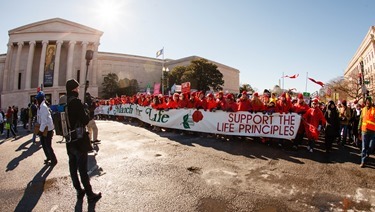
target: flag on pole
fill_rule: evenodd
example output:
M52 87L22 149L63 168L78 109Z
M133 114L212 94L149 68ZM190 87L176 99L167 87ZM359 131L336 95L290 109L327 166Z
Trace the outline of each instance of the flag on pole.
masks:
M316 80L312 78L308 78L308 79L317 84L318 84L323 87L324 85L324 83L320 81L316 81Z
M164 48L162 48L162 49L156 52L156 57L158 57L163 54L164 54Z
M289 76L287 75L283 76L283 78L288 77L288 78L292 78L293 79L298 77L299 75L300 74L296 74Z

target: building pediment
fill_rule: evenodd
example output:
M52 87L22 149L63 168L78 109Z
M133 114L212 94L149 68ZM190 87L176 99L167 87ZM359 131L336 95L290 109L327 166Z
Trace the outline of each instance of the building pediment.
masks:
M53 18L55 19L50 19L38 22L33 23L16 28L9 31L9 36L14 35L20 34L39 33L62 33L67 34L65 33L82 34L95 34L100 36L104 33L100 31L74 22L73 22L59 18Z

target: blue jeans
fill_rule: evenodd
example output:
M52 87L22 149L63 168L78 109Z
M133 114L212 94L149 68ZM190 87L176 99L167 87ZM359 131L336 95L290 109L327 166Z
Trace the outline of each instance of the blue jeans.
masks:
M341 143L344 144L346 143L348 131L348 126L346 125L340 125L340 133L342 132L343 134Z
M362 132L362 144L361 159L361 163L365 163L371 152L374 148L375 140L375 132L373 131L368 131L366 132Z

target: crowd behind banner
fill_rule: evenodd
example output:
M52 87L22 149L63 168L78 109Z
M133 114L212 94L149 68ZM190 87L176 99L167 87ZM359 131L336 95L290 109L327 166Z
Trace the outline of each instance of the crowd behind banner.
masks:
M305 138L308 140L308 149L311 153L320 134L328 130L329 135L325 137L326 151L331 151L332 142L337 142L341 145L350 144L360 146L360 140L356 134L358 116L357 105L360 110L363 106L355 102L347 105L345 100L337 105L333 102L332 108L316 99L307 99L300 93L293 97L290 93L285 92L279 95L270 92L266 89L261 96L256 92L250 95L246 92L236 95L229 93L225 94L221 91L215 94L211 93L195 92L175 93L169 96L141 93L131 96L122 96L105 100L97 100L98 106L95 113L101 116L128 117L136 118L145 123L158 127L226 135L258 137L267 142L276 140L281 145L285 139L291 140L294 147L298 148Z

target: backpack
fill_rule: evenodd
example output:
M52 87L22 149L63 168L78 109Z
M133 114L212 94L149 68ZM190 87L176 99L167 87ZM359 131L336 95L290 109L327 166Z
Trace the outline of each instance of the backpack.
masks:
M67 106L69 102L76 98L77 97L70 97L67 101L67 97L65 95L61 97L60 96L59 104L57 105L51 106L53 123L54 123L56 136L57 135L59 135L64 137L67 143L71 141L71 129L68 114L68 108Z
M37 114L37 106L34 104L32 104L31 107L31 111L32 117L35 117Z

